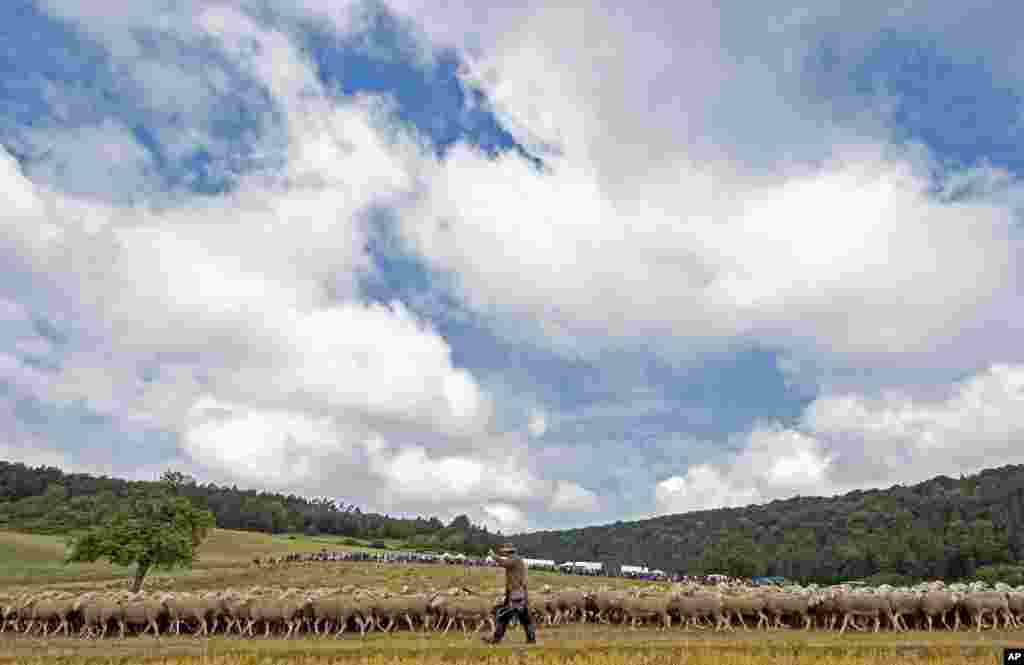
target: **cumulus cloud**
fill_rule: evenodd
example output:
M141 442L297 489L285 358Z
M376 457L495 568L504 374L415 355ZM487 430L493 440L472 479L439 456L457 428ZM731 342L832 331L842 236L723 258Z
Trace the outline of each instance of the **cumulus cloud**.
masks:
M500 531L506 533L522 532L529 523L523 511L513 505L504 503L495 503L483 506L483 517L478 523L493 531Z
M434 268L449 275L459 295L516 337L571 353L660 338L668 352L678 354L743 341L826 359L825 365L925 368L939 363L969 372L993 360L1020 361L1014 338L1022 332L1020 294L1021 239L1011 199L1021 200L1019 183L981 189L953 205L938 192L964 176L962 171L948 172L923 149L894 143L883 99L866 108L848 99L819 96L808 67L823 38L838 31L848 61L870 51L879 30L944 30L963 15L914 5L898 13L872 2L840 26L828 8L772 7L769 32L750 33L749 8L727 3L689 5L684 9L630 11L627 30L621 15L596 1L567 8L534 5L495 8L504 20L477 25L474 10L396 1L396 8L417 16L433 39L465 48L465 84L480 89L519 140L543 156L546 169L539 171L511 153L497 158L460 146L425 174L428 191L405 218L404 237ZM467 46L465 34L478 35L481 46ZM973 36L956 28L960 40Z
M951 168L929 150L895 141L887 96L822 95L809 64L826 36L848 61L869 52L883 29L945 35L954 54L983 39L994 73L1018 84L1016 22L961 5L862 3L838 19L837 2L760 8L733 2L622 9L595 1L564 7L532 2L471 5L395 0L387 4L422 32L402 56L427 64L435 46L454 46L464 62L460 77L521 144L544 161L541 169L512 151L496 156L460 143L438 158L394 120L386 98L344 98L324 83L299 38L311 21L343 36L365 28L373 9L359 3L306 0L187 2L41 2L40 6L101 46L120 97L161 150L145 145L127 114L98 117L84 88L46 89L57 125L18 132L18 159L0 148L0 183L8 203L0 215L0 258L12 277L0 285L0 375L14 393L54 405L80 403L129 427L157 428L179 436L181 460L203 477L323 493L345 476L350 499L374 509L418 513L426 501L449 518L459 511L506 531L530 527L546 514L594 515L609 506L592 488L618 477L629 513L671 459L639 446L620 464L622 440L573 447L557 439L572 414L515 408L515 436L496 431L496 400L480 377L457 361L460 341L398 302L368 304L359 283L376 269L367 253L374 211L390 209L404 250L443 278L463 305L507 339L603 360L625 345L672 357L746 345L777 349L786 378L815 398L796 427L769 422L737 438L743 450L735 460L702 462L656 486L659 509L680 510L877 484L944 469L941 458L976 468L1006 456L1019 409L1021 240L1016 214L1024 195L1015 177L991 167ZM163 177L156 161L184 164L199 154L226 191L198 196ZM902 387L881 391L902 370L974 376L939 395ZM63 461L60 451L20 433L9 454ZM61 345L32 329L34 313L55 321L71 341ZM638 406L603 405L610 420L636 417ZM558 465L541 465L529 438L542 440ZM593 470L594 481L560 477L569 465ZM543 402L534 395L502 395L520 406ZM836 378L853 367L861 381Z
M205 396L196 401L192 408L184 437L184 450L200 462L229 472L247 481L263 484L283 485L307 480L324 458L345 452L345 442L326 417L313 418L306 414L271 410L258 410L222 403Z
M538 411L531 414L527 424L527 428L531 436L536 437L542 437L547 430L547 420L545 414Z
M593 492L575 483L564 481L557 481L555 492L550 505L552 510L559 512L595 512L600 509L600 502L598 496Z
M553 173L539 173L511 155L495 159L461 148L436 167L427 196L409 218L405 230L410 243L438 269L450 273L463 296L476 307L521 327L523 318L536 322L534 341L567 340L577 348L661 336L676 350L753 338L763 344L871 366L894 362L916 367L938 362L970 370L994 355L1017 358L1012 336L978 323L1000 317L1014 334L1021 332L1024 321L1006 312L1018 311L1021 243L1012 207L983 197L951 205L934 197L925 162L912 155L886 155L875 149L854 150L825 165L767 184L729 183L681 164L671 175L676 187L659 190L648 181L627 198L601 187L595 172L567 158L553 161Z
M983 371L941 390L890 389L876 395L838 394L819 397L808 406L796 427L788 428L776 423L757 427L742 438L743 448L736 456L722 463L693 465L682 476L673 476L658 483L655 492L660 512L675 512L750 504L798 495L829 495L857 489L919 482L940 474L974 473L986 467L1024 463L1024 452L1019 445L1024 429L1024 365L994 365Z
M71 458L63 451L37 436L22 424L15 410L15 402L9 397L0 395L0 434L3 438L0 448L0 459L16 461L32 466L51 466L63 469L68 467ZM0 363L0 376L7 376L7 367ZM4 356L0 356L1 363Z
M490 436L491 401L470 371L454 365L449 342L400 303L366 304L358 290L359 279L372 269L366 254L370 210L407 194L413 185L409 162L420 149L384 120L382 101L364 98L341 101L325 88L290 36L262 26L227 5L195 8L194 17L169 16L163 27L186 42L203 38L266 89L278 110L283 131L256 137L257 149L277 155L268 167L239 175L236 188L216 196L158 198L142 206L91 196L103 187L78 154L58 153L20 165L7 151L0 152L0 179L11 200L0 220L0 254L40 284L28 306L5 297L4 318L24 329L30 309L64 317L71 341L46 372L24 364L15 355L0 355L4 377L18 392L48 404L80 404L127 427L154 427L178 435L183 462L200 477L318 493L328 492L342 473L352 482L344 491L368 504L381 483L393 483L395 506L407 508L440 495L478 505L483 486L498 488L496 496L523 501L535 481L501 465L486 466L471 453L471 436ZM149 20L132 14L109 28L93 26L115 59L136 45L126 35L134 23ZM148 155L124 133L116 155L91 159L141 174L149 166L131 156ZM46 340L23 329L14 346L22 351L53 351ZM67 135L39 132L39 146L64 144ZM185 117L201 126L208 108L199 104ZM89 26L95 15L71 12L68 16ZM503 481L483 483L483 472L502 474ZM436 487L421 484L424 470ZM104 124L92 132L114 131Z

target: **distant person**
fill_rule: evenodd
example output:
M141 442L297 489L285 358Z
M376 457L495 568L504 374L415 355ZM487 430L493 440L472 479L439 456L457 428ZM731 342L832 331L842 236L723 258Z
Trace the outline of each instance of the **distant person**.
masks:
M492 549L489 553L496 563L506 570L506 592L504 601L496 610L494 636L485 636L482 641L492 644L498 644L502 640L508 624L514 616L524 628L527 644L536 643L536 636L528 605L526 566L522 559L516 555L516 548L510 544L506 544L499 548L497 555Z

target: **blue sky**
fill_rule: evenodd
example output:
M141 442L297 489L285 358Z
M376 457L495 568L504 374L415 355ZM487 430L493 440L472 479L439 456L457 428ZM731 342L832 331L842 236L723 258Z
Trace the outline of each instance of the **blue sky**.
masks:
M1021 331L1022 65L1012 30L1021 10L913 5L898 13L870 3L836 14L824 6L781 5L761 18L733 3L639 9L627 19L595 2L569 9L527 5L462 8L417 3L143 2L105 14L86 2L15 2L0 7L0 175L10 203L0 220L0 455L13 460L147 479L172 466L212 481L337 497L392 514L458 514L507 531L571 526L909 481L1020 461L1024 372L1017 338Z

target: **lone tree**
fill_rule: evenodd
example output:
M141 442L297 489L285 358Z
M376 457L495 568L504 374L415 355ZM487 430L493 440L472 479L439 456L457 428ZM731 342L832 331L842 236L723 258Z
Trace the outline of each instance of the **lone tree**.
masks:
M191 567L195 559L195 550L216 522L211 511L196 508L188 498L175 495L166 484L156 489L137 489L124 499L107 522L85 534L71 540L71 551L64 563L93 562L103 559L122 566L136 565L132 591L140 591L145 576L151 568L170 569L177 567Z

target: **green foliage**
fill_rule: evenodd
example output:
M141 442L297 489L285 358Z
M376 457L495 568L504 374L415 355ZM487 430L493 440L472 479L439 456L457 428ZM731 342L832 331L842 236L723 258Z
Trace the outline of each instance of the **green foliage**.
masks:
M569 560L599 547L604 558L618 564L643 564L682 574L717 573L781 575L799 580L823 583L881 575L891 579L971 579L977 570L1024 558L1024 466L1010 466L980 472L967 480L973 494L965 497L959 481L943 476L909 487L900 486L833 497L799 497L760 506L702 511L560 532L552 531L520 535L514 539L520 550L539 557Z
M974 574L976 578L994 585L996 582L1003 582L1012 586L1019 586L1024 585L1024 564L994 564L979 567Z
M721 532L718 537L706 550L699 564L699 572L706 574L712 573L746 577L765 575L768 569L763 560L762 548L758 546L750 534L738 530Z
M168 489L134 491L128 501L122 502L106 523L79 536L73 536L68 540L71 547L66 562L93 562L102 559L121 566L135 565L136 569L135 591L139 588L146 573L151 568L171 569L177 567L191 567L195 558L195 550L215 524L214 516L208 511L196 509L187 497L176 496Z
M638 564L686 574L701 572L780 575L806 581L864 578L879 574L917 578L972 579L977 572L1024 558L1024 466L1007 466L959 480L942 476L913 486L852 493L836 497L799 497L760 506L705 511L563 531L538 532L510 537L524 555L561 561L589 558L609 565ZM168 473L158 482L131 482L0 462L0 528L22 529L38 533L61 533L90 528L118 512L133 490L162 484L170 491L212 511L222 528L346 537L351 539L400 541L410 548L478 554L507 538L472 525L464 514L446 525L435 517L407 519L362 512L358 507L333 499L300 497L200 484L182 474Z
M880 572L863 579L868 585L877 586L885 584L895 586L910 586L922 581L918 577L903 575L898 573L888 572Z
M188 497L198 508L210 510L221 528L272 533L297 533L411 541L439 546L444 538L454 536L446 548L470 553L497 544L499 538L470 523L468 516L460 515L447 527L436 517L398 518L361 511L357 506L326 497L309 498L197 483L195 479L178 471L168 470L156 481L132 481L81 474L66 474L53 467L28 468L23 464L0 461L0 528L19 529L39 533L60 534L89 528L106 519L131 492L141 488L162 488L177 496Z

